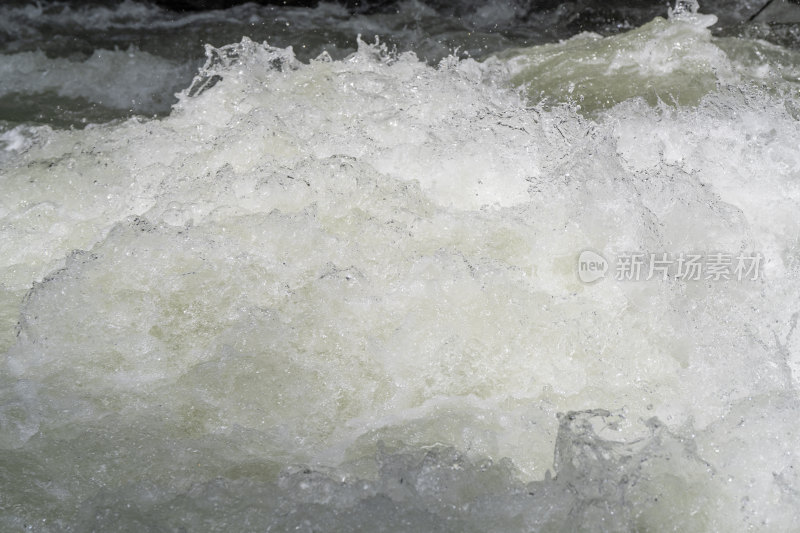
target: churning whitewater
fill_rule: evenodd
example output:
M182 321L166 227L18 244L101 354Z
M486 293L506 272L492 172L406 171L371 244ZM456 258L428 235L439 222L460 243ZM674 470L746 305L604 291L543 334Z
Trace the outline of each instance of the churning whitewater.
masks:
M712 33L717 18L684 4L640 26L532 45L498 36L483 57L418 52L355 36L341 7L322 4L303 19L299 8L262 12L252 5L221 12L244 21L279 13L293 24L321 19L350 37L329 53L316 41L313 55L248 39L207 49L205 65L139 48L94 49L77 58L25 47L40 26L74 23L75 10L8 11L7 20L29 20L18 36L3 26L8 43L0 56L0 110L26 95L53 117L22 111L0 123L0 529L4 531L791 531L800 520L800 334L796 329L800 308L800 48L749 36ZM682 275L621 272L620 256L759 258L753 275ZM160 9L127 1L117 8L98 8L82 18L94 32L141 19L170 28L190 23L164 19ZM400 17L437 19L424 4L409 1L374 25L390 33ZM587 250L609 262L605 276L590 284L579 277L579 255Z

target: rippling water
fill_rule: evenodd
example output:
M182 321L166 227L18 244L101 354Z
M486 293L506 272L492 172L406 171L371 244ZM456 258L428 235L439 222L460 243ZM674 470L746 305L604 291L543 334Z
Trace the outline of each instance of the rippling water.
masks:
M130 1L78 7L57 3L0 7L0 467L0 530L14 531L791 531L800 517L800 334L796 330L800 307L800 67L795 24L746 20L758 9L747 2L665 8L645 3L580 10L573 3L530 12L517 3L439 5L408 2L353 14L331 3L312 9L244 5L224 11L182 14ZM588 284L580 258L605 268ZM702 270L687 276L683 258L700 257ZM735 268L744 259L754 260L745 276Z

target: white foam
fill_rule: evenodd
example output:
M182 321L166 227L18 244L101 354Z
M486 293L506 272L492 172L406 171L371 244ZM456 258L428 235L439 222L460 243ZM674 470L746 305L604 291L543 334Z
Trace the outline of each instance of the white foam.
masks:
M49 133L3 166L1 274L7 303L35 283L20 305L18 336L6 335L9 350L2 379L2 451L13 462L24 453L58 458L20 479L9 524L35 514L22 499L44 479L52 480L42 515L100 529L123 528L145 516L247 523L247 518L285 528L314 501L309 523L374 525L400 514L423 529L439 524L499 524L507 531L544 527L655 528L669 522L684 530L791 527L799 479L790 473L798 460L795 337L798 221L796 124L780 97L742 85L700 97L698 106L653 106L634 98L587 118L568 106L533 107L514 92L491 83L497 66L450 59L434 69L409 54L393 57L366 43L344 61L297 62L290 51L244 41L217 51L168 118ZM587 246L607 255L624 251L761 251L767 263L763 278L755 282L579 282L574 263ZM620 409L615 415L597 412L558 419L555 412L599 408ZM720 68L730 59L702 48L696 53ZM295 462L313 464L307 474L277 471ZM684 67L705 69L689 49ZM382 440L395 450L374 460ZM556 448L558 478L547 479ZM135 509L117 514L122 501Z

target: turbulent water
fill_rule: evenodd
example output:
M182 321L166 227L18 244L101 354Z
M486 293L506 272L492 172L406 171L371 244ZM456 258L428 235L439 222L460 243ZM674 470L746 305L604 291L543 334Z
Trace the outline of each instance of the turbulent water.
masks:
M800 518L800 210L800 53L794 25L746 21L756 6L719 2L717 16L693 5L622 7L591 17L566 5L532 14L507 1L449 8L413 2L353 14L330 3L311 9L247 5L223 11L180 15L131 0L118 5L10 4L0 8L0 464L0 531L793 531ZM694 277L681 270L689 255L703 259Z

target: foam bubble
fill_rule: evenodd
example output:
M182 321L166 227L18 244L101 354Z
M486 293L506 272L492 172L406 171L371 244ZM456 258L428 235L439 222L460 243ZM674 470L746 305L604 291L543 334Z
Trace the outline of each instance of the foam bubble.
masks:
M562 42L527 49L506 51L499 56L509 72L511 83L523 87L532 101L574 102L587 112L608 108L633 97L642 97L652 104L661 101L685 105L697 103L703 96L715 90L719 84L736 82L733 69L725 54L713 41L708 27L716 22L716 16L686 13L668 20L658 17L643 26L622 34L605 38L593 33L582 33Z
M796 412L797 190L796 122L776 93L742 84L711 89L691 106L652 105L634 97L588 117L567 106L537 107L496 82L497 65L450 59L435 67L363 42L347 60L298 62L291 51L246 41L210 51L210 60L168 118L48 132L3 165L1 278L6 306L17 304L19 324L5 334L10 345L0 376L3 484L22 483L7 496L13 508L3 522L14 527L35 517L102 529L215 523L369 529L394 518L424 530L452 524L512 531L542 528L649 529L667 523L688 531L745 527L790 528L797 483ZM624 250L763 252L765 274L755 282L660 281L580 283L574 262L587 247L607 256ZM657 31L698 35L702 45L675 59L678 70L731 62L697 30L677 20ZM644 78L661 79L656 60Z

